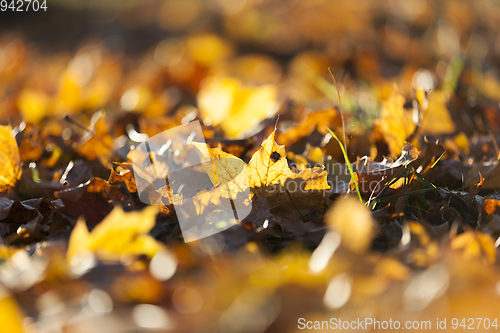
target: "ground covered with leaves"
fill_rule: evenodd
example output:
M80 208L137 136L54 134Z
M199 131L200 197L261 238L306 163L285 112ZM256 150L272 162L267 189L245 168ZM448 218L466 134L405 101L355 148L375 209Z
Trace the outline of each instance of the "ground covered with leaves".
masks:
M333 317L348 322L360 318L417 323L428 321L434 331L438 320L447 319L447 329L457 331L471 325L483 331L498 328L500 285L498 250L500 243L500 38L497 34L500 9L494 2L450 1L248 1L241 6L229 1L170 0L161 3L82 9L75 5L54 5L53 18L67 29L49 37L50 25L31 30L13 24L19 17L9 17L0 36L0 326L0 332L119 332L160 331L281 332L302 330L301 319L318 329ZM139 145L161 132L198 121L206 141L194 143L191 150L212 163L208 169L194 168L188 174L196 189L172 182L160 187L150 176L159 170L167 176L172 165L157 163L154 170L140 167L133 160L159 160L160 151L139 155ZM228 193L209 191L235 179L229 194L231 201L244 195L249 213L235 225L209 237L193 241L180 231L179 217L208 223ZM187 153L180 146L171 157L180 167Z

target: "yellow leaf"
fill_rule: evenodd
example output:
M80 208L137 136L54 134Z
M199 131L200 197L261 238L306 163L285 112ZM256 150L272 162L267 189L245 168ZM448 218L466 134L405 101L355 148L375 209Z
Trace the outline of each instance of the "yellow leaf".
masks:
M202 65L209 66L215 62L229 57L233 53L231 45L214 34L198 34L200 35L195 35L188 38L185 43L186 51L193 60Z
M324 134L328 133L327 128L335 128L341 125L338 112L333 108L331 109L321 110L309 113L295 126L287 130L286 132L279 135L278 141L287 145L294 143L300 139L309 135L316 129L321 133Z
M88 230L84 220L79 219L71 234L68 247L67 255L69 260L87 251L95 253L100 258L106 260L119 260L123 254L143 254L152 257L163 245L147 234L154 226L156 221L155 217L159 211L159 207L155 206L148 206L141 211L125 212L118 205L107 217L90 232Z
M225 152L217 148L211 148L207 145L203 143L191 142L201 153L205 157L210 159L212 163L210 164L205 163L204 166L213 184L216 185L220 184L222 187L222 192L225 197L235 199L238 193L245 191L248 187L248 180L245 168L246 164L242 160L231 154Z
M400 153L405 144L405 140L412 134L416 126L412 121L408 112L404 109L405 99L403 96L395 92L393 92L389 98L383 102L381 114L381 118L375 121L376 126L378 127L389 147L389 150L392 156L399 156Z
M268 199L271 208L275 207L286 201L291 200L296 205L301 203L298 201L307 200L310 206L314 206L315 199L323 198L322 193L330 188L327 182L327 172L321 167L316 167L303 170L298 174L289 169L284 146L278 144L274 141L275 131L273 131L269 137L262 144L260 150L253 155L248 165L247 170L248 181L254 195L259 197L264 196Z
M45 93L40 91L29 90L25 89L27 90L23 90L18 99L17 104L20 111L25 121L36 124L44 117L48 114L50 101L49 97Z
M441 91L434 91L429 94L428 101L428 108L424 112L422 123L422 133L426 133L435 135L444 134L449 134L454 132L456 128L454 123L446 106L446 95Z
M453 138L454 142L465 154L469 154L470 152L470 144L469 139L465 133L463 132L461 132Z
M274 141L275 131L273 131L267 139L262 144L260 150L253 155L248 165L248 172L250 186L257 188L271 184L279 184L283 185L289 179L300 179L305 181L305 190L322 190L330 188L326 181L326 171L320 167L310 168L297 173L292 172L289 167L287 162L285 149L283 145L279 145Z
M392 280L401 281L405 280L411 272L409 268L397 260L389 257L381 259L378 263L376 268L376 272Z
M11 192L17 181L21 176L20 160L19 149L16 141L12 134L12 128L9 126L0 126L0 163L1 167L0 172L0 192Z
M92 160L99 158L104 165L109 165L110 152L110 148L113 144L113 138L109 133L109 122L105 114L101 111L94 114L92 118L87 132L82 137L80 140L79 145L76 149L80 154L84 155L87 159Z
M463 250L463 259L474 259L484 257L488 263L494 263L496 259L496 250L495 243L492 237L485 233L479 231L475 231L469 230L459 235L451 241L450 247L454 250Z
M206 78L197 97L201 115L203 119L209 118L214 126L220 125L224 131L229 136L234 137L239 133L250 128L276 111L276 87L272 85L265 85L257 87L245 86L235 79L222 77Z
M75 78L71 75L70 71L66 71L66 74L62 75L61 82L59 88L58 96L54 102L54 113L62 115L69 113L74 113L82 108L82 88Z
M288 165L284 146L279 145L274 141L275 131L262 143L262 148L253 155L248 165L236 157L217 148L211 148L205 144L192 142L204 156L211 159L213 165L205 165L214 185L220 186L224 198L229 196L234 199L238 194L243 192L249 187L254 198L266 197L269 202L270 208L274 208L287 202L294 206L290 209L296 212L301 205L310 208L321 203L326 192L330 187L327 182L327 172L321 167L303 170L299 173L293 172ZM203 201L198 201L197 212L202 211ZM208 198L203 197L208 204Z
M337 200L326 219L327 224L336 232L340 234L341 238L341 244L356 253L363 253L370 247L374 231L375 223L372 217L370 210L363 204L359 200L349 197L350 198Z
M5 333L20 333L24 332L22 323L24 318L24 316L18 307L14 299L2 288L0 288L0 332Z

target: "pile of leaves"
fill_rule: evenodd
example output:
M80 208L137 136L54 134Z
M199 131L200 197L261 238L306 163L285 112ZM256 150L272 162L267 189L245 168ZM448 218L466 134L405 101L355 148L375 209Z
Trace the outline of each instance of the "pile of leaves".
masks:
M496 318L500 291L498 248L500 244L500 128L498 58L491 31L500 12L496 5L442 0L438 15L432 16L431 1L392 2L376 12L371 0L355 6L341 0L334 9L328 2L266 5L252 2L237 10L221 0L207 19L223 18L222 33L194 33L203 4L190 0L187 21L169 21L161 27L170 32L184 30L191 33L161 40L139 54L129 55L106 40L86 40L73 52L47 52L19 32L0 35L0 197L0 332L63 332L145 329L193 331L252 332L296 330L299 318L315 321L372 317L381 320L430 320L434 326L436 318ZM205 191L191 208L183 199L195 196L177 184L161 188L141 173L131 159L136 146L161 132L199 120L206 143L194 143L198 153L215 165L212 180L203 168L194 168L190 176L203 190L244 174L236 194L248 189L250 213L236 225L209 237L186 243L175 210L184 209L192 219L205 216L207 209L219 206L221 198ZM250 24L253 16L265 14L290 28L288 33L264 19L261 27ZM319 18L309 24L297 18L306 10ZM244 173L223 163L224 158L243 166ZM324 13L341 12L345 13L335 21ZM156 159L154 151L143 159ZM243 51L250 45L256 54ZM267 35L257 32L273 27Z

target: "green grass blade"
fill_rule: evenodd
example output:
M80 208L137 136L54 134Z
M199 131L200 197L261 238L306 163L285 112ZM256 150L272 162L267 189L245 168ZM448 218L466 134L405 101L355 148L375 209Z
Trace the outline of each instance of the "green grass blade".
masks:
M360 201L363 202L360 191L359 190L358 183L355 178L354 175L351 164L344 146L340 140L333 131L331 131L328 127L327 129L329 132L336 140L338 142L349 170L353 183L354 183L357 195Z

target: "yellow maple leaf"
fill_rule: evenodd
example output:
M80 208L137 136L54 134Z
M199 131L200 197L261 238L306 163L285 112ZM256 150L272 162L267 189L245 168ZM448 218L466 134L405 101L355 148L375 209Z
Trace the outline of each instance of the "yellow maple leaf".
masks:
M148 206L141 211L125 212L118 206L111 211L107 217L90 232L88 230L84 220L80 217L72 232L69 240L67 256L70 260L85 252L94 252L100 259L107 260L120 260L121 256L125 254L135 255L142 254L152 257L163 245L147 234L154 226L156 221L155 217L159 211L159 207L155 206Z
M389 147L389 150L392 156L399 156L407 138L414 132L416 126L411 119L408 113L404 108L405 98L401 95L395 92L393 92L389 98L383 102L380 119L375 121L376 126L378 127Z
M246 165L242 160L231 154L225 152L218 148L211 148L207 145L203 143L191 142L200 152L205 157L210 158L211 164L204 163L204 166L211 180L214 185L220 185L222 188L222 192L227 198L235 199L238 193L243 192L248 186L248 180L245 167Z
M232 78L220 77L213 77L205 79L197 97L200 112L203 119L210 118L212 125L220 125L226 134L231 137L235 137L239 133L250 128L257 123L276 111L277 106L276 101L276 87L272 85L266 85L255 87L244 85L237 80Z
M327 182L327 171L320 167L308 168L298 173L293 172L289 167L286 157L285 146L276 144L275 139L275 131L273 131L267 139L261 144L261 149L253 155L248 165L247 172L250 186L256 189L260 189L267 198L276 192L269 187L276 189L276 186L269 185L278 185L285 186L287 182L294 181L297 183L293 186L289 186L288 190L295 189L293 192L298 192L310 190L326 190L331 188ZM297 184L297 188L293 187Z
M209 157L212 161L207 170L214 184L221 184L222 187L226 186L226 191L231 194L231 199L249 187L254 198L267 197L271 209L290 200L293 205L299 205L307 200L307 206L311 207L320 202L323 197L325 191L330 189L327 180L327 171L320 167L307 168L298 173L293 172L288 165L284 146L277 144L274 140L276 131L273 131L267 139L263 142L260 150L254 153L248 165L238 158L217 148L211 148L205 144L192 142L205 157Z
M16 141L12 133L12 128L9 126L0 126L0 163L1 167L0 172L0 192L11 192L17 181L21 178L20 158L19 149Z

